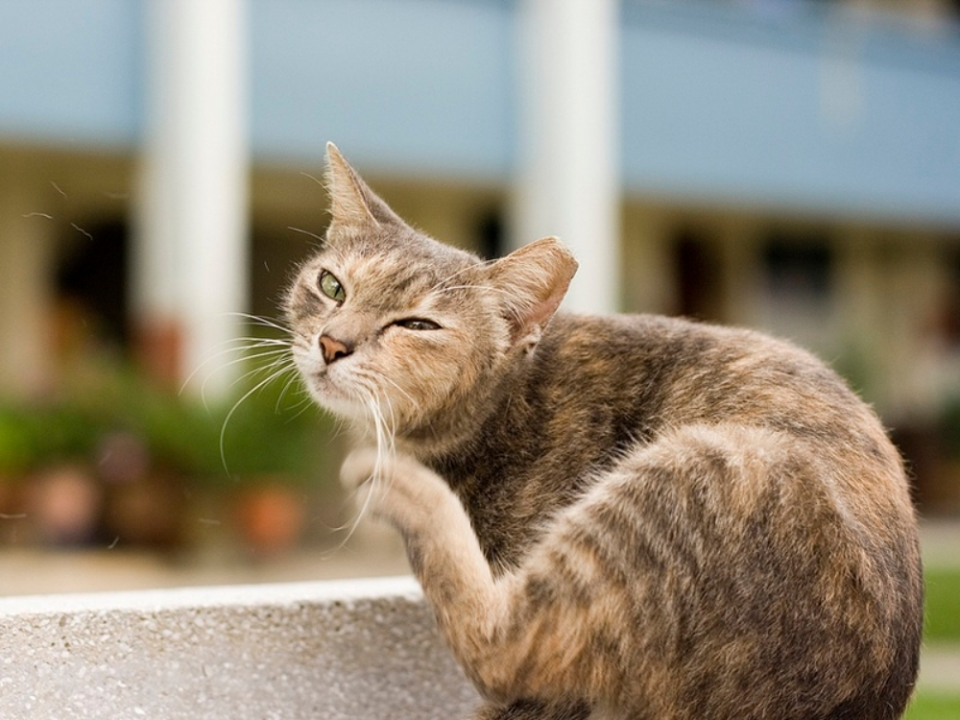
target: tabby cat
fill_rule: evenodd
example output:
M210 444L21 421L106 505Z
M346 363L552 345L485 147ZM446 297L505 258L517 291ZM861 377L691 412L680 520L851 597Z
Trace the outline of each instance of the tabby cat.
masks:
M371 510L397 527L444 638L485 701L474 720L694 720L890 720L901 716L916 678L921 627L922 584L916 522L901 461L875 415L823 364L795 346L756 333L655 316L590 317L556 312L578 263L556 238L541 239L491 263L435 241L407 225L362 181L333 145L327 145L332 220L321 248L301 269L286 299L296 365L316 402L357 427L360 443L341 469L344 482L355 488L367 482Z

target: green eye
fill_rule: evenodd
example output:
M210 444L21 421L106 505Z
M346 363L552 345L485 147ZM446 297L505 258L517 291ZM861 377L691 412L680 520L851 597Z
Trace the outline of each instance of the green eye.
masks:
M337 278L328 271L324 270L320 273L318 284L323 294L338 303L342 303L345 299L345 292L343 287Z

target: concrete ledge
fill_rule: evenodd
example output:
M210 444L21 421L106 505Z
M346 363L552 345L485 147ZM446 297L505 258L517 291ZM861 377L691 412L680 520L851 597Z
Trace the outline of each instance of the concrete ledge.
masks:
M11 720L49 718L60 720L140 718L234 720L333 720L466 718L479 699L443 646L417 584L410 577L384 579L11 598L0 599L0 717Z

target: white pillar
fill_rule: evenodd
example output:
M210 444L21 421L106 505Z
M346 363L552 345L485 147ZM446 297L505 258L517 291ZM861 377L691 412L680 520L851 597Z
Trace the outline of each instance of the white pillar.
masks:
M523 244L546 235L559 235L582 263L567 297L566 306L583 312L609 312L617 309L620 299L619 241L618 45L619 7L617 0L523 0L519 3L521 76L520 101L520 163L513 232L515 244Z
M246 82L246 1L240 0L150 0L147 13L149 50L147 128L140 178L134 277L134 307L138 318L146 362L173 381L187 378L240 333L242 322L233 314L245 310L247 303L247 174L248 160ZM225 393L236 374L226 370L211 373L219 365L213 360L194 375L189 387L197 391L205 380L207 396Z

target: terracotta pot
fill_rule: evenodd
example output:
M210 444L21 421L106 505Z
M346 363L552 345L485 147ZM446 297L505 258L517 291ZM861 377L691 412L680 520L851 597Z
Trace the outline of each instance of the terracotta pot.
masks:
M104 538L109 541L115 540L119 547L136 546L170 550L180 547L184 542L186 499L182 482L178 478L155 472L135 481L112 483L107 486L103 528Z
M94 539L100 517L103 499L101 486L89 471L83 467L75 465L61 465L44 469L32 478L26 490L26 513L43 541L57 545L74 545L87 543Z
M24 490L25 483L22 479L0 475L0 545L8 545L22 542L30 533L25 531L30 527L28 521L29 517L24 504Z
M303 494L278 482L267 482L245 489L236 497L235 516L238 532L248 551L259 557L277 555L294 547L300 538L305 518L305 506Z

